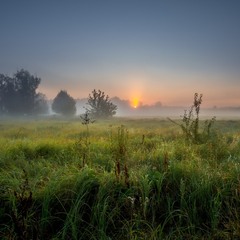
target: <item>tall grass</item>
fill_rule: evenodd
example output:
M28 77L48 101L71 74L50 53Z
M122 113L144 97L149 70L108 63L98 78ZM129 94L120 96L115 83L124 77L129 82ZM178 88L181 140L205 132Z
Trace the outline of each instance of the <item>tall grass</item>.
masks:
M0 239L98 239L202 239L240 239L240 180L240 140L239 136L240 121L215 121L215 128L219 130L205 141L200 143L186 141L178 127L165 120L157 119L134 120L128 119L114 119L98 122L88 126L87 140L90 144L85 148L79 144L79 139L86 137L86 126L78 120L58 120L22 122L1 122L0 147ZM86 160L83 164L83 154L87 154ZM199 120L198 125L205 124Z

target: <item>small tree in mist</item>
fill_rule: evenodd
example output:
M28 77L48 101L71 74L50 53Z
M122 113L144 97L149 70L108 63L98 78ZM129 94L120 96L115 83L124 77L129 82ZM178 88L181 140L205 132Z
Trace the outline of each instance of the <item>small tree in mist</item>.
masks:
M96 91L95 88L92 92L92 94L89 94L87 105L90 107L86 109L93 117L97 119L102 118L106 118L111 117L116 114L117 106L111 102L108 95L104 95L106 94L100 90Z
M61 90L54 99L52 105L52 110L56 113L67 116L74 115L75 115L76 111L76 101L65 91Z

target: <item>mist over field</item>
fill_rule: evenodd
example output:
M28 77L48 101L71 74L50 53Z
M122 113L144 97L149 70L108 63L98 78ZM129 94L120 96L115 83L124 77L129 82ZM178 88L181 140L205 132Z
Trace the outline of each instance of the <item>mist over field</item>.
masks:
M65 90L59 90L57 94L52 100L48 100L47 96L38 90L41 83L41 78L35 76L26 70L22 69L11 76L0 73L0 116L24 116L51 115L56 114L71 117L80 115L89 114L93 117L100 118L107 118L115 116L120 117L162 117L160 118L168 117L181 118L185 112L190 110L195 105L198 98L199 98L199 102L198 115L200 111L202 118L212 116L223 118L239 118L240 107L233 106L227 107L207 107L210 103L204 101L202 93L194 93L194 98L192 104L188 99L189 105L180 105L181 101L179 97L179 104L171 105L163 104L160 100L152 104L146 104L136 95L130 99L122 99L117 96L111 98L108 93L99 89L95 89L89 94L87 98L77 99L73 98L70 93Z
M136 108L132 107L129 100L123 100L117 97L111 98L112 102L117 105L117 110L116 117L137 117L139 118L144 117L154 117L165 118L169 117L180 118L183 114L185 110L189 110L189 108L193 102L189 101L189 106L167 106L163 105L159 102L155 104L151 105L146 105L142 104ZM205 108L207 107L201 109L201 116L203 119L215 116L219 119L233 119L240 118L240 107L233 107L219 107ZM87 98L82 99L77 99L76 102L77 111L77 115L83 114L87 105ZM50 114L54 114L51 111Z

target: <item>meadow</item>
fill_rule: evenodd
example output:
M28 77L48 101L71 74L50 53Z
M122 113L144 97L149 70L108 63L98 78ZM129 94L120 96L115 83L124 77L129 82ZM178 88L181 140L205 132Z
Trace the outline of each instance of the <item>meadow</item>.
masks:
M207 134L203 140L198 142L190 141L180 127L167 119L155 118L144 119L114 118L110 120L100 120L93 123L83 124L80 118L70 119L45 118L45 119L0 120L0 239L87 239L104 240L179 239L240 239L240 120L216 120L211 128L211 133ZM204 125L204 121L199 121L200 127Z

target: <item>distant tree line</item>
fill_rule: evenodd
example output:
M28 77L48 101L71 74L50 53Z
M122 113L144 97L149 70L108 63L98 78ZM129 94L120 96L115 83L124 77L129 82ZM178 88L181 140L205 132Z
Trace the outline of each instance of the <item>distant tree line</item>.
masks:
M0 73L0 113L10 115L29 115L43 113L48 113L48 106L47 101L45 95L41 93L37 93L36 91L41 81L41 79L32 75L27 71L23 69L19 70L11 77Z
M22 69L16 72L12 77L2 74L0 74L0 115L28 115L43 114L48 113L48 101L43 93L36 92L38 87L41 82L41 79L35 76L31 75L27 70ZM106 118L111 117L116 114L117 106L110 101L109 96L100 90L96 91L95 88L88 97L87 106L85 109L88 114L93 118L97 119L102 118ZM61 115L67 116L71 116L76 114L76 100L69 95L67 91L61 90L53 100L51 107L54 112Z

